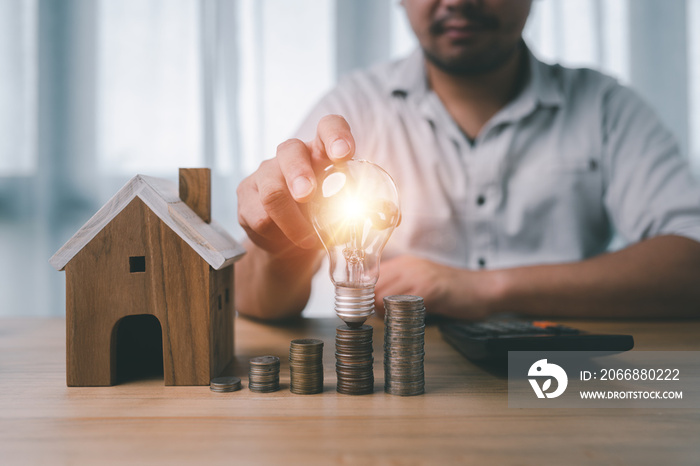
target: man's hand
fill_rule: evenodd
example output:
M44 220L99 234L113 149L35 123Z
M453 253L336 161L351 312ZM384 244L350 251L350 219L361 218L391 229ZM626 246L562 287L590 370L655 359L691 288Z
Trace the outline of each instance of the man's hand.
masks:
M316 188L316 175L330 164L351 159L355 150L355 143L348 124L342 116L330 115L320 120L315 140L306 143L294 138L279 144L275 158L264 161L254 173L242 181L237 190L238 200L238 220L252 242L262 249L276 256L294 255L300 253L300 249L312 249L317 243L317 237L312 226L303 212L303 204L311 200Z
M316 247L317 237L311 224L304 213L304 204L312 198L316 189L316 175L332 163L351 159L355 151L355 142L346 121L341 116L329 115L319 121L315 140L306 143L296 139L288 140L278 146L276 157L266 161L250 176L242 181L238 188L238 219L253 244L246 244L247 253L236 266L236 309L242 314L264 319L283 318L298 315L306 305L310 294L311 280L320 260L320 252Z
M697 285L697 278L700 274L700 243L685 237L666 235L648 239L619 250L576 262L527 266L481 271L453 268L417 258L405 256L382 262L380 278L375 290L377 311L383 313L383 297L396 294L411 294L423 296L428 312L462 319L481 319L494 312L507 312L542 318L555 317L598 318L697 317L700 313L700 289Z
M478 320L486 317L488 313L485 299L492 284L488 272L466 270L450 267L412 256L400 256L381 263L380 277L375 289L375 308L380 315L384 314L383 298L390 295L409 294L423 297L427 312L462 319Z

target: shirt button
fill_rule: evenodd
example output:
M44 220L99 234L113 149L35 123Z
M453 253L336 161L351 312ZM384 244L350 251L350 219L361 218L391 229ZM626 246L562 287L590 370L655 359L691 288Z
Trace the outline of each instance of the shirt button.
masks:
M480 268L484 268L486 264L486 260L483 258L479 258L478 260L478 264Z
M476 202L478 206L482 206L485 202L486 200L484 195L479 195L477 198Z

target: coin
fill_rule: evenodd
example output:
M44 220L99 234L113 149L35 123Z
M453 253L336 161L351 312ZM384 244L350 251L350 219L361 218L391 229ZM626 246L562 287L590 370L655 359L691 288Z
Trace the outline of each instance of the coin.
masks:
M291 349L314 349L323 348L324 343L322 340L314 339L296 339L291 341L290 346Z
M253 365L267 366L272 365L279 365L280 361L277 356L265 355L267 356L261 356L250 359L250 364Z

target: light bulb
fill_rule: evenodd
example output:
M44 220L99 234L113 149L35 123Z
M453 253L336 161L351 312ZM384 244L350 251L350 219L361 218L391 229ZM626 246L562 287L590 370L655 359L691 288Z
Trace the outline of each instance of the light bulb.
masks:
M389 174L377 165L365 160L351 160L346 163L328 166L319 178L317 193L309 204L309 212L312 223L329 256L331 279L335 286L335 309L338 316L350 327L360 327L374 312L374 290L379 276L380 258L385 245L400 219L399 197L395 183Z

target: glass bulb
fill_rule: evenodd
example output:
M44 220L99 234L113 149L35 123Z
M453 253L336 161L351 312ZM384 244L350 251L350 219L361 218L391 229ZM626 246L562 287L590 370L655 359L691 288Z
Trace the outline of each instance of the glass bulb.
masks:
M365 160L351 160L346 163L328 166L319 178L317 193L309 204L309 211L312 223L328 254L330 263L330 275L335 287L335 309L338 316L351 327L361 326L374 311L374 289L379 276L380 257L385 245L400 219L399 197L395 183L389 174L377 165Z

